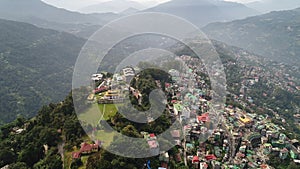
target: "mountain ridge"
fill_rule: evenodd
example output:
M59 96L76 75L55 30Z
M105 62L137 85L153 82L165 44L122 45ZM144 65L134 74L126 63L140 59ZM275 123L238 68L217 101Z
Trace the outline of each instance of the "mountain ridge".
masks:
M32 117L41 106L52 101L60 101L71 89L70 83L74 65L78 54L85 41L85 40L70 34L47 29L43 29L27 23L18 22L0 19L0 41L2 42L0 45L0 67L1 73L0 77L1 81L0 100L0 124L1 124L11 121L16 118L17 114L21 114L25 117Z
M129 8L134 8L139 10L144 9L147 7L135 1L127 0L109 0L111 1L107 1L100 3L99 3L92 5L87 6L80 9L79 10L80 12L87 13L103 13L110 12L119 13Z
M285 1L279 0L263 0L259 1L255 1L251 3L245 5L251 8L255 9L261 12L265 13L273 11L275 11L290 10L295 8L300 7L300 1L292 0L283 0Z
M0 18L5 19L17 21L30 23L43 28L48 28L72 33L75 32L80 32L80 31L95 25L102 25L120 16L114 13L94 14L82 14L78 12L69 11L65 9L55 7L51 5L47 4L40 0L0 0Z
M214 23L210 24L203 28L203 31L211 38L220 41L224 42L231 45L240 47L250 51L256 53L269 59L294 65L298 61L300 60L299 56L300 52L300 38L299 34L300 26L299 28L300 20L300 8L296 8L298 9L291 10L271 12L269 13L240 20L230 22L218 23Z
M245 5L239 3L223 1L216 0L212 1L206 0L173 0L145 10L143 11L148 12L163 12L179 16L186 19L196 25L200 27L204 26L209 23L220 21L232 20L239 19L250 16L258 14L258 12L245 6Z

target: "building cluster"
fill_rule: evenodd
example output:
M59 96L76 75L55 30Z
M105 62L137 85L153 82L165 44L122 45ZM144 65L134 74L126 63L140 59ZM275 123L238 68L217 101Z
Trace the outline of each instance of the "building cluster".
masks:
M271 118L266 115L260 115L253 113L247 113L246 111L232 105L227 105L221 114L222 116L220 124L216 127L211 126L210 119L214 117L214 112L210 108L210 91L205 79L206 77L198 74L197 71L205 71L200 67L195 68L192 64L188 64L188 68L187 72L181 73L173 69L169 71L176 83L170 84L166 84L166 90L172 94L172 98L169 102L168 108L174 119L179 120L183 126L183 131L184 139L177 139L175 134L171 133L175 140L179 152L174 158L176 162L181 163L183 159L187 165L196 168L260 168L264 169L273 168L267 164L271 155L279 158L283 160L292 159L295 163L299 163L300 159L299 155L300 151L298 140L290 140L284 133L285 129L271 122ZM261 69L252 68L248 72L248 79L244 81L245 86L253 85L259 82L260 78ZM168 161L163 157L169 157L166 152L162 152L161 157L162 165L166 166ZM181 59L186 61L199 62L197 59L182 55ZM253 102L251 97L245 97L249 103ZM205 134L209 138L206 140L201 140ZM246 107L246 103L238 99ZM243 95L236 98L244 97Z
M119 73L115 73L112 77L108 77L104 76L104 72L103 74L93 74L91 78L94 89L92 93L87 97L88 101L95 101L95 100L100 104L122 103L124 98L124 93L128 92L129 91L134 92L137 96L141 97L139 92L131 87L129 87L129 84L133 77L135 76L136 72L134 68L130 67L125 67Z
M167 109L171 116L173 121L179 121L183 127L182 130L174 130L170 133L174 139L178 152L170 156L170 152L160 152L159 145L155 133L143 133L144 137L154 154L160 154L159 159L161 163L161 169L169 167L170 160L174 160L178 164L184 163L188 167L203 169L210 168L234 168L238 169L243 168L260 168L264 169L273 168L267 164L271 155L279 158L283 160L290 159L299 164L300 159L300 143L296 140L290 140L284 133L285 129L271 122L271 118L266 115L260 115L253 113L249 113L233 105L226 105L217 110L212 109L211 102L213 92L210 87L208 76L202 72L206 72L205 67L201 64L200 59L187 56L181 56L175 59L185 62L186 67L178 69L171 69L167 72L172 76L173 83L168 83L162 84L157 81L158 87L164 86L168 99ZM139 91L129 86L130 82L135 75L135 69L128 67L123 69L120 73L114 74L112 78L102 78L97 81L102 81L95 89L93 94L97 95L98 103L109 103L122 100L124 91L128 91L141 102L140 98L142 97ZM244 69L244 73L247 78L242 82L240 91L241 95L235 97L236 101L245 107L253 102L252 98L247 96L247 88L257 83L263 78L273 77L273 75L265 75L263 68L256 66ZM298 90L294 83L285 84L279 83L284 88L293 87L294 90ZM281 81L281 78L287 78L278 72L275 79ZM238 98L244 98L248 103L244 102ZM217 71L213 74L222 74ZM98 78L94 74L93 79Z
M101 142L99 141L95 142L97 143L90 144L86 142L83 142L81 145L81 146L80 150L76 152L72 152L72 157L73 159L77 159L81 158L82 155L88 155L92 153L98 152L101 146Z
M243 82L242 81L242 86L248 86L248 87L257 83L261 80L268 81L266 85L272 84L276 84L276 86L281 88L292 93L296 93L299 92L300 88L300 80L298 74L297 76L297 72L299 72L299 67L294 66L292 67L283 63L281 63L266 61L256 56L243 51L238 54L237 58L237 62L231 64L237 64L241 65L242 68L243 66L243 72L242 72L245 78ZM251 62L250 66L248 65L249 61L251 61ZM267 93L261 93L264 95Z
M177 120L183 125L182 131L177 130L171 131L171 134L174 139L178 153L174 155L173 159L179 164L183 162L187 165L197 168L207 168L211 165L216 167L222 165L217 159L222 158L223 152L219 146L212 146L210 150L207 142L201 142L202 139L206 140L207 138L213 142L222 142L224 135L224 130L220 129L215 129L215 114L216 112L210 109L210 99L211 101L210 92L211 94L210 87L207 83L208 77L200 72L205 72L205 69L198 58L193 58L189 56L182 56L177 59L184 61L187 67L181 70L170 69L169 73L174 81L172 84L166 83L165 86L166 92L168 92L171 96L168 101L168 110L173 118L174 121ZM165 157L169 157L168 152L162 152L160 158L162 165L166 168L168 161Z
M271 168L267 164L269 160L270 155L276 156L284 160L290 158L297 162L298 155L300 152L295 146L297 144L293 144L283 132L284 128L281 127L272 123L270 118L266 115L260 115L248 113L238 108L229 105L225 109L223 116L223 120L222 124L225 130L229 137L229 141L231 146L231 152L226 156L229 157L229 164L239 168L245 168L243 167L252 168Z

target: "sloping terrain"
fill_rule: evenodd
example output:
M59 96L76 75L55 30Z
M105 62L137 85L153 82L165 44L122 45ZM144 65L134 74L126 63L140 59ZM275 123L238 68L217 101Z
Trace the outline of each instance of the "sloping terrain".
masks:
M206 34L211 38L220 41L224 42L231 45L240 47L263 56L269 59L290 64L297 66L299 65L300 57L300 9L286 11L274 12L258 16L252 17L242 20L238 20L230 22L222 23L216 23L210 24L203 29Z
M173 0L168 2L167 2L146 10L144 11L151 12L162 12L172 14L186 19L196 25L200 27L204 26L209 23L220 21L229 21L237 19L241 19L246 17L256 15L260 13L239 3L229 2L218 0L212 0L214 1L208 0Z
M72 69L82 45L84 44L85 40L66 33L60 33L56 31L39 28L29 24L4 20L0 20L0 68L1 72L0 77L0 119L1 119L0 123L8 122L15 119L17 114L21 114L27 117L32 117L41 106L47 103L55 101L59 101L64 98L71 88Z

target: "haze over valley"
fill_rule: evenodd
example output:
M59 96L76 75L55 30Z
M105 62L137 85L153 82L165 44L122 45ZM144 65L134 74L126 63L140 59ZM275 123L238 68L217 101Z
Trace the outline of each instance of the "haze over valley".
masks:
M126 169L209 169L220 168L300 169L300 1L296 0L0 0L0 149L0 169L115 169L119 168Z

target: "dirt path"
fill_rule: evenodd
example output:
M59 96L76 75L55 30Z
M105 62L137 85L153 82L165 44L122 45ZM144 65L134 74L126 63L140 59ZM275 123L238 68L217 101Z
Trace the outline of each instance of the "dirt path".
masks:
M58 144L57 149L58 147L58 152L61 156L62 162L63 162L63 166L62 166L64 169L64 149L65 141L61 142L63 143Z

